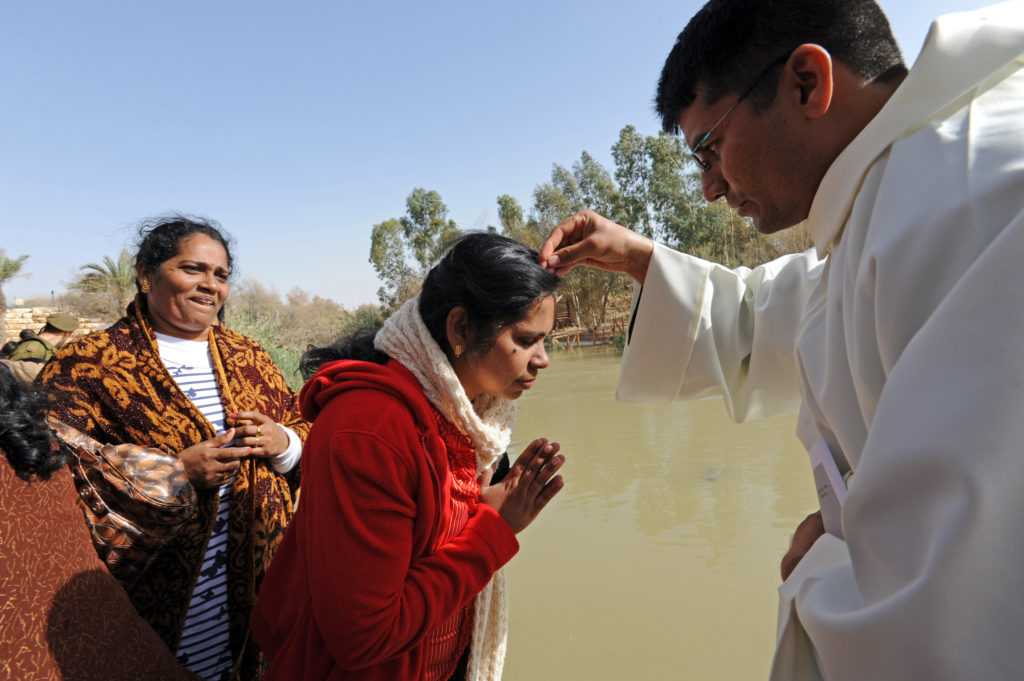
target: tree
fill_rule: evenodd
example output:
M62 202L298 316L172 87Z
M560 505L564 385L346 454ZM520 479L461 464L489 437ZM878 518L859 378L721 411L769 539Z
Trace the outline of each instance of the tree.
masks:
M369 260L384 284L377 292L382 305L392 310L415 294L427 272L461 233L454 221L447 218L447 208L436 191L417 188L406 198L406 215L400 218L393 218L374 225L371 235L371 247Z
M551 181L538 186L534 191L533 216L530 223L532 231L540 235L538 243L562 220L581 209L588 208L601 212L613 219L619 218L622 211L621 195L607 170L584 150L571 172L558 164L553 165ZM608 304L612 296L626 290L627 280L623 275L592 268L581 267L573 269L563 280L561 290L571 301L571 309L576 315L576 325L594 330L605 322Z
M662 132L655 136L642 136L630 125L620 131L619 139L611 150L616 164L615 177L619 184L622 212L620 223L655 240L688 251L697 243L703 243L709 236L700 230L702 224L694 221L694 211L704 204L700 191L699 177L693 172L687 151L679 138Z
M102 263L88 263L78 268L84 273L68 287L94 299L92 307L108 318L117 318L124 314L128 304L135 294L135 272L130 254L123 249L116 260L107 255L103 257Z
M522 207L516 199L510 195L504 194L497 197L499 221L501 225L500 233L534 249L538 249L542 243L544 238L535 227L534 223L525 221Z
M649 192L653 170L648 152L647 138L637 132L634 126L627 125L620 131L619 139L612 148L612 155L616 167L615 176L622 199L623 220L620 224L651 238L655 238L654 221L651 212L651 200Z
M437 191L417 188L407 197L407 215L400 219L405 237L421 270L425 272L433 265L461 233L453 220L447 219L447 208Z
M403 291L409 287L410 283L416 280L415 271L407 262L401 222L396 217L373 226L371 237L371 246L369 260L373 265L379 277L385 284L378 289L378 297L382 305L391 308L397 307Z
M614 180L607 170L588 153L583 151L579 160L573 166L573 175L579 189L580 200L588 207L597 211L616 222L621 223L625 221L624 201L621 193Z
M7 309L6 298L3 292L3 286L10 280L19 275L29 255L22 255L16 258L8 258L5 253L4 249L0 248L0 341L6 338L6 323L5 314Z

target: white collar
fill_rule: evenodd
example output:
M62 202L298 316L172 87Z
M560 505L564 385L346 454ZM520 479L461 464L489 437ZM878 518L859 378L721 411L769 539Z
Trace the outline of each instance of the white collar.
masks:
M970 12L946 15L933 22L921 53L907 77L880 111L834 161L823 178L814 197L806 224L820 258L832 251L842 235L842 230L867 171L877 158L893 143L919 129L925 122L950 104L979 88L979 84L988 79L997 82L1024 65L1024 2L1015 0Z

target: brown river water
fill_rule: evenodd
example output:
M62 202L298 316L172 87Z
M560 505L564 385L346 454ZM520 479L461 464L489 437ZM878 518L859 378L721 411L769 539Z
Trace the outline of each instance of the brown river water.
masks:
M795 416L733 424L720 399L659 404L622 404L613 400L620 359L614 351L584 348L583 352L557 352L531 391L521 398L511 453L518 454L529 440L542 436L560 442L567 461L563 469L566 486L534 524L520 535L521 550L509 565L510 631L504 681L692 679L698 681L767 679L774 644L779 561L798 522L818 506L805 453L794 434Z

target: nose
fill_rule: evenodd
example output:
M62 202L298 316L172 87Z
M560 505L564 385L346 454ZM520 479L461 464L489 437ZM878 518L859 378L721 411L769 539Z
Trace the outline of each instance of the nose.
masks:
M542 343L536 354L531 359L530 365L538 369L542 369L548 367L550 364L550 358Z
M702 192L706 201L713 202L726 195L728 186L715 164L713 163L711 168L702 173Z

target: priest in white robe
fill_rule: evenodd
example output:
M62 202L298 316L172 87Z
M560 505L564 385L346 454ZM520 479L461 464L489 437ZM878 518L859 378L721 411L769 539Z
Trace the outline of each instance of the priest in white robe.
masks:
M757 268L732 270L665 248L587 211L559 224L540 251L543 264L562 274L580 263L627 272L637 280L631 328L616 395L623 401L688 399L720 395L736 421L799 409L798 434L807 448L825 456L848 488L841 510L822 509L827 533L801 527L809 550L789 561L796 566L780 588L779 630L771 679L881 680L1024 679L1024 601L1017 584L1024 571L1024 544L1017 532L1024 513L1024 304L1024 188L1024 2L1016 1L937 19L913 68L891 79L867 80L813 40L801 43L783 60L772 104L751 102L741 90L714 93L699 79L695 97L674 112L658 98L666 129L682 131L702 167L705 197L726 200L765 233L804 222L816 248ZM661 79L709 25L699 14L680 38ZM704 11L743 4L744 0L713 0ZM818 6L848 5L844 0L826 0Z

